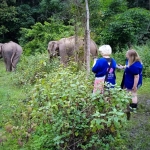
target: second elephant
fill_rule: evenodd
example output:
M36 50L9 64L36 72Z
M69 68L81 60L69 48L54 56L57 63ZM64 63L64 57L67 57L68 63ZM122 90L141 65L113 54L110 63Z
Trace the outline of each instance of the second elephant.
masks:
M60 59L61 63L66 64L68 62L69 58L73 56L75 59L75 51L76 47L75 42L75 36L74 36L67 38L63 38L58 41L50 41L48 44L48 50L50 60L51 58L56 56L60 56ZM79 38L78 36L78 42L77 46L78 44L79 54L79 60L82 61L84 60L84 38ZM92 40L90 40L90 51L91 55L93 58L98 56L97 46L95 42Z
M2 44L0 47L0 56L1 56L3 57L6 68L6 71L12 72L10 71L15 71L16 67L17 64L19 60L22 53L22 51L23 51L21 46L14 42L10 41L10 42Z

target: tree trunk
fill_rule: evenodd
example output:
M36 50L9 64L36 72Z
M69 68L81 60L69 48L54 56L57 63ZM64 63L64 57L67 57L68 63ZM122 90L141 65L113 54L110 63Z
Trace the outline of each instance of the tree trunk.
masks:
M75 28L75 44L74 48L75 56L75 60L78 64L79 66L79 48L78 35L78 27L79 29L78 24L78 20L79 16L78 11L78 1L76 0L74 0L74 4L76 8L75 22L74 26Z
M85 39L85 44L86 58L86 62L87 76L90 74L90 37L89 22L89 13L88 0L85 0L86 8L86 24Z

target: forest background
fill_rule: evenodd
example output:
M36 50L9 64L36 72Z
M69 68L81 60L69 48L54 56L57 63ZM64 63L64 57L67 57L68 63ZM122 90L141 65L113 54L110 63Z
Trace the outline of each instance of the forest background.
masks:
M85 15L86 12L84 0L48 0L10 0L1 0L0 7L0 24L1 22L0 31L0 35L1 43L7 42L11 40L20 44L24 49L24 54L33 54L37 52L46 52L48 42L52 40L58 40L65 37L68 37L75 34L75 30L78 35L84 36L85 22L86 24ZM150 37L150 12L150 1L146 0L104 0L89 0L90 20L90 30L91 38L99 45L106 43L111 45L113 49L113 52L122 51L122 48L127 48L127 45L140 44L145 44Z
M90 22L90 36L96 42L98 46L102 44L111 44L113 51L113 56L118 62L124 65L125 53L130 45L137 50L140 55L144 65L144 69L143 73L144 81L143 87L140 91L139 95L143 102L140 106L139 113L133 115L131 122L127 122L126 117L123 112L130 98L125 92L120 90L119 86L112 90L109 96L112 100L111 103L106 103L107 94L103 96L97 95L94 96L91 94L94 77L92 73L88 80L84 78L86 77L84 68L78 68L77 64L73 62L65 69L60 65L58 59L56 59L50 63L48 59L47 46L49 41L71 36L76 33L83 37L85 33L85 4L83 0L1 0L0 7L0 34L1 44L11 40L20 44L23 48L23 54L17 68L16 73L9 73L5 72L3 61L0 61L1 70L0 81L0 119L0 135L1 149L37 149L49 149L53 150L58 149L72 149L76 150L83 149L98 149L102 150L109 149L125 149L147 149L149 146L149 141L142 136L148 137L149 125L149 119L145 117L149 112L149 101L150 55L150 0L89 0ZM120 84L122 75L122 71L117 71L117 83ZM136 135L137 128L142 133ZM139 120L138 116L143 117L143 120ZM138 136L143 138L140 142ZM132 135L136 137L134 141Z

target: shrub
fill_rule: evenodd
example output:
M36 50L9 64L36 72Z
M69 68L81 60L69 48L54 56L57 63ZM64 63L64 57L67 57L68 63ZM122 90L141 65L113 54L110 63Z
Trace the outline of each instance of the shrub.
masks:
M48 53L38 54L37 52L37 54L29 56L22 56L20 62L18 64L17 68L17 72L14 74L12 79L15 85L19 86L28 85L32 85L37 82L36 81L37 79L42 78L44 77L45 79L45 74L47 74L51 72L54 68L59 66L59 61L56 57L55 61L51 61L51 63L49 62Z
M63 22L57 20L56 22L53 18L49 19L49 22L46 22L45 20L44 24L43 24L39 22L37 23L29 29L25 28L21 28L20 34L21 32L21 39L20 37L19 42L22 46L23 44L24 54L29 55L33 55L38 52L38 53L42 53L46 51L47 50L48 42L54 40L58 40L64 37L68 37L72 35L74 35L74 31L72 26L67 26L63 25Z
M114 22L109 23L102 32L102 34L103 42L106 43L110 44L113 47L114 51L120 51L124 48L127 47L127 44L142 44L146 42L146 40L148 40L149 33L149 29L150 15L149 11L144 9L138 8L131 8L133 9L129 9L123 13L118 14L114 16L113 21Z
M126 106L129 102L130 96L124 91L117 87L108 92L107 90L103 96L98 93L93 94L92 91L93 87L92 83L93 79L93 75L86 79L86 71L81 71L77 72L71 70L77 70L72 68L72 66L68 66L67 68L61 67L55 68L51 73L47 74L47 72L43 78L38 78L34 87L29 94L29 96L24 100L25 104L18 106L22 109L15 110L12 120L8 121L11 123L11 132L8 132L10 139L11 137L15 138L14 143L22 142L22 145L18 145L18 147L22 147L30 149L49 149L53 150L58 149L87 149L101 149L101 150L110 148L109 143L113 141L115 136L119 134L119 130L125 125L126 121L126 117L124 111ZM12 140L8 140L7 143Z
M116 60L117 64L125 65L125 61L126 57L125 59L126 50L121 51L123 52L119 52L113 53L112 57Z
M149 41L146 45L140 46L134 46L138 53L142 61L144 69L143 67L143 76L149 78L150 78L150 64L149 66L150 62L150 58L149 60L150 56L150 47L149 49L150 45L150 43Z

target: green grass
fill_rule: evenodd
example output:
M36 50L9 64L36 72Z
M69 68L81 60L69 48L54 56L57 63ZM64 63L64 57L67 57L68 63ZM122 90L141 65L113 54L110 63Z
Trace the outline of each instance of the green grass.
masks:
M17 87L15 86L12 80L14 76L14 72L7 72L6 73L4 64L1 60L0 63L0 69L1 67L0 72L0 119L1 117L0 121L0 125L1 127L4 120L1 118L6 118L3 116L7 116L11 115L11 113L13 109L16 105L19 105L21 99L25 97L26 95L23 88Z

